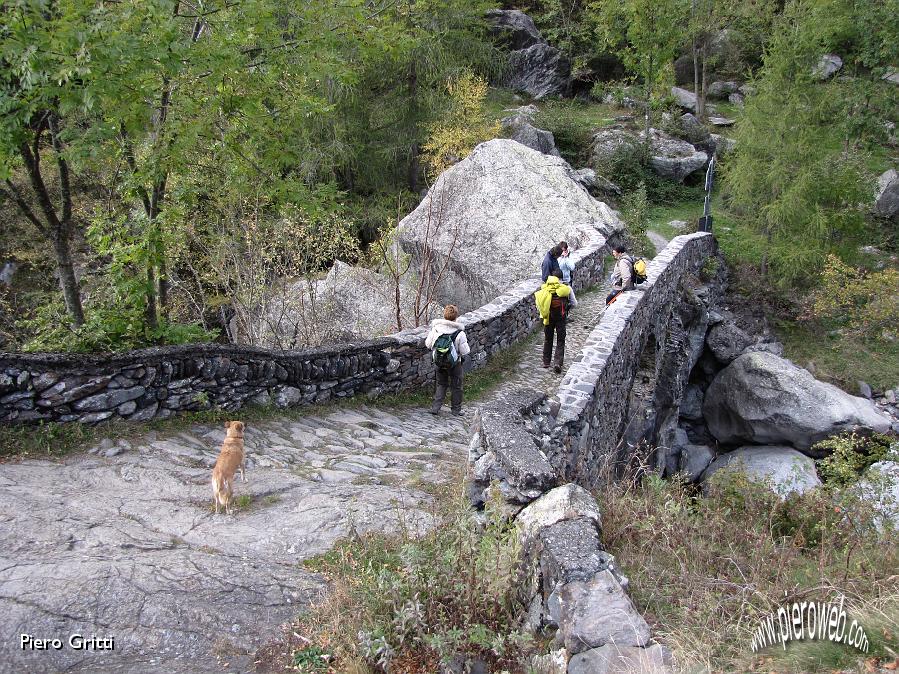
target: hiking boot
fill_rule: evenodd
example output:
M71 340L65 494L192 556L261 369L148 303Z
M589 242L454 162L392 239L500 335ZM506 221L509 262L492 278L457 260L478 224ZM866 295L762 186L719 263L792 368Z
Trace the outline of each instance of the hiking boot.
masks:
M439 414L439 410L433 408L429 410L429 413L435 416L438 416Z
M460 408L460 410L453 410L451 411L452 415L459 417L465 416L463 414L463 412Z
M554 372L558 374L559 372L560 374L562 370L562 366L557 364L557 365L554 366Z
M550 367L550 363L543 363L541 367L545 369Z

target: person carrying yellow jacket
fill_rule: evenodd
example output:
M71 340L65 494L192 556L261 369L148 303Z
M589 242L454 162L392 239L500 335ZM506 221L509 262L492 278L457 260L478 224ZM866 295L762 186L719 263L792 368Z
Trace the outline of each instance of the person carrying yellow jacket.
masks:
M549 276L544 284L535 294L535 302L544 325L543 367L548 369L553 352L554 337L556 337L556 346L554 362L554 368L557 373L561 372L562 364L564 357L564 348L566 333L566 316L568 309L568 298L571 293L571 288L560 282L556 276Z

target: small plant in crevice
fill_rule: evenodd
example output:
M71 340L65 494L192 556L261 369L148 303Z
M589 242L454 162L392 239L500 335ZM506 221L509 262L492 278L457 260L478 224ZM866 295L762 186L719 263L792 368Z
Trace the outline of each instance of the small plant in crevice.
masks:
M514 596L519 576L520 552L517 531L503 515L496 498L487 505L485 516L478 516L460 493L434 513L435 525L420 536L405 528L398 534L369 533L346 540L321 557L308 561L305 567L325 574L332 583L332 595L299 620L292 630L302 636L303 642L327 650L336 671L432 673L454 659L476 658L487 663L491 671L524 671L523 663L535 648L530 635L518 631L517 617L520 609Z
M827 453L826 457L817 462L818 471L823 481L827 484L839 487L847 486L857 481L860 475L871 465L883 459L890 452L891 440L889 436L877 433L866 435L850 432L830 437L815 444L812 448L813 453Z

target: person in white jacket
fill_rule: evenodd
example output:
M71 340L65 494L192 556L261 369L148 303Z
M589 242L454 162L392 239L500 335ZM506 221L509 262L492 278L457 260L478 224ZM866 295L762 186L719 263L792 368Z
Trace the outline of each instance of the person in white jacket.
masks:
M425 340L425 347L433 350L438 339L445 334L451 335L457 358L454 364L449 367L438 367L436 371L436 387L434 399L430 412L437 416L444 401L448 387L451 387L451 413L457 416L462 416L463 376L463 359L470 354L470 349L465 331L464 326L456 321L459 315L459 309L454 305L447 305L444 310L444 318L432 321L430 331Z

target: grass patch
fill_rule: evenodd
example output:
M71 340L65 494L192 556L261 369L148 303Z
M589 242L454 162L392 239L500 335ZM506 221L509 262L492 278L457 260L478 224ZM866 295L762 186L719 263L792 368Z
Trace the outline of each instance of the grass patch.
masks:
M641 480L629 479L603 487L603 540L631 580L631 597L653 627L653 636L673 650L680 671L811 673L853 667L852 671L864 671L865 659L893 660L899 647L899 575L899 539L895 530L878 534L870 505L847 490L821 489L782 501L766 487L740 478L720 481L716 495L706 498L677 483L651 475ZM770 647L754 656L749 645L761 618L795 602L839 600L841 594L846 597L846 613L863 626L871 644L867 654L845 647L812 642Z
M300 638L291 658L315 648L337 672L397 671L411 674L436 672L455 658L483 660L489 671L524 671L523 664L536 647L532 638L517 631L519 606L514 599L519 577L519 547L516 529L501 514L496 500L488 505L486 522L482 527L456 484L456 497L443 501L434 514L437 524L420 537L405 529L396 535L372 534L346 540L324 555L305 562L306 568L325 574L332 582L332 594L289 629Z
M875 390L883 391L899 384L899 341L866 340L862 337L839 333L833 334L825 332L813 324L779 321L776 327L777 334L783 343L786 357L803 366L812 365L815 377L835 384L854 395L859 395L858 381L865 381Z
M702 215L703 206L701 201L690 199L690 200L668 205L657 205L650 207L648 215L648 228L657 232L669 240L679 235L695 231L697 219ZM678 229L667 224L675 220L685 221L687 225L682 229Z

